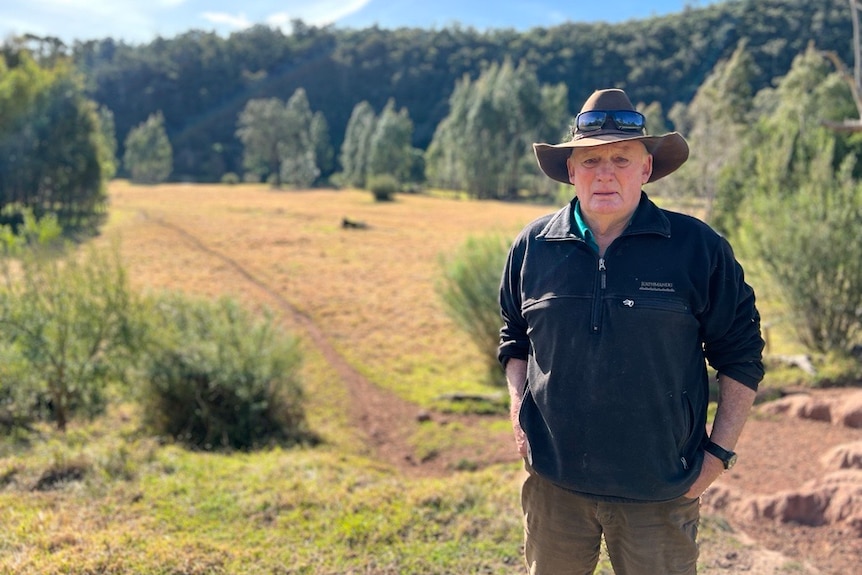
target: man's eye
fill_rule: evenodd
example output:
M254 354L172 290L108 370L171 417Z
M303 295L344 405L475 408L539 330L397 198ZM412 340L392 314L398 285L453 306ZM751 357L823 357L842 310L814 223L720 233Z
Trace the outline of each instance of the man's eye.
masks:
M614 158L614 163L617 165L622 166L627 165L631 162L628 158L622 157L616 157L618 158Z

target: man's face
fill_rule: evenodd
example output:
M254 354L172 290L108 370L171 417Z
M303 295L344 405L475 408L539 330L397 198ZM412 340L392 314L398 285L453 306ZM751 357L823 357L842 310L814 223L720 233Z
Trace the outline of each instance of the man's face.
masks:
M635 210L640 200L641 186L648 181L652 171L652 157L639 140L617 142L592 147L574 148L572 155L567 161L570 182L574 185L582 211L587 218L628 218Z

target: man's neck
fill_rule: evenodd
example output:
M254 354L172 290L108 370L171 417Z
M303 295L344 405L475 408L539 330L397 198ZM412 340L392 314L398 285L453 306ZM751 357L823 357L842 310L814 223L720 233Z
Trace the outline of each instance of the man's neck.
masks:
M621 218L619 216L611 217L597 217L584 213L583 216L599 248L599 254L603 256L606 250L614 240L620 236L627 227L632 217L633 213L628 214Z

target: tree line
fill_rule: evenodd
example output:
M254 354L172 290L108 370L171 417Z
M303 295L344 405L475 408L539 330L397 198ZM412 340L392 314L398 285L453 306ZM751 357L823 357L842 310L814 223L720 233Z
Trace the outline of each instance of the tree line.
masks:
M615 24L568 24L526 31L500 30L479 31L454 25L437 30L403 28L391 30L374 27L359 30L309 26L296 20L289 34L262 25L224 37L197 30L141 45L129 45L111 38L62 47L85 77L87 96L114 112L120 156L127 133L151 115L161 112L174 154L173 179L218 182L226 172L243 172L243 146L236 134L236 119L249 100L278 98L284 101L302 87L313 111L321 113L327 121L333 150L340 150L354 107L365 100L378 115L390 99L408 111L413 127L411 146L426 151L443 119L449 114L452 93L465 76L475 82L483 71L508 59L533 69L540 85L567 85L566 111L573 113L593 89L615 85L623 88L644 103L658 102L666 111L678 102L688 103L716 63L729 57L742 39L747 40L755 65L754 89L766 87L789 69L793 58L813 40L820 49L834 50L850 62L851 24L845 0L731 0L701 8L686 8L682 13ZM338 169L338 162L322 174L325 178Z
M862 126L850 84L825 55L812 46L796 56L787 74L777 78L772 86L756 89L753 79L756 64L748 47L743 41L729 58L718 63L698 89L690 105L675 105L668 114L687 136L692 156L673 176L646 187L647 193L664 201L671 195L703 207L707 221L730 239L748 271L748 281L757 287L758 297L768 302L763 322L768 368L782 367L774 361L770 335L778 326L811 356L816 374L795 376L800 383L826 386L859 384L862 379L862 173L862 130L835 129L848 126ZM438 290L447 312L470 336L488 360L488 380L506 386L495 360L500 318L496 303L500 271L509 243L497 235L473 236L453 253L446 255ZM657 104L647 113L651 123L664 121Z
M456 26L439 30L369 28L359 31L312 27L295 20L292 34L261 26L223 38L197 31L135 47L109 39L65 46L56 39L30 36L9 41L3 46L6 71L0 81L13 87L22 74L30 74L29 90L41 91L35 75L48 74L58 82L40 101L75 107L90 107L76 133L99 132L92 156L85 146L75 146L81 158L102 157L102 161L80 160L87 192L72 194L85 199L66 209L70 223L77 213L99 212L104 201L102 183L116 172L140 182L154 182L166 179L201 181L270 180L276 185L367 185L369 176L390 176L398 186L431 185L465 190L478 198L513 198L525 190L532 196L553 196L555 190L537 174L530 152L530 142L563 140L566 120L594 87L614 86L626 88L654 118L652 131L686 126L686 108L710 73L744 44L751 63L747 80L754 92L770 86L808 42L840 54L850 54L850 18L843 0L810 3L799 0L732 0L704 8L688 8L679 14L617 24L570 24L527 31L497 30L481 33ZM18 123L6 121L5 146L29 145L38 152L9 150L3 186L3 205L19 202L22 188L43 189L40 198L27 201L38 212L57 203L61 178L53 174L40 183L28 181L21 157L50 158L14 133L32 134L60 124L46 121L52 110L34 107L29 120L20 120L23 100L7 106ZM74 189L66 166L64 189Z

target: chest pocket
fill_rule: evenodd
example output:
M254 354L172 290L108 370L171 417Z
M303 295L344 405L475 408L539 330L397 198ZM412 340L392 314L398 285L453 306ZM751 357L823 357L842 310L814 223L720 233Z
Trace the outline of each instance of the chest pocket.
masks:
M634 311L637 310L648 310L664 312L673 312L686 314L690 313L690 306L684 301L674 298L665 298L636 296L634 297L622 297L618 299L617 307Z

